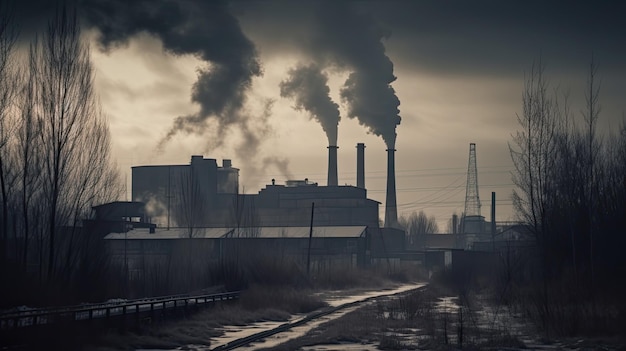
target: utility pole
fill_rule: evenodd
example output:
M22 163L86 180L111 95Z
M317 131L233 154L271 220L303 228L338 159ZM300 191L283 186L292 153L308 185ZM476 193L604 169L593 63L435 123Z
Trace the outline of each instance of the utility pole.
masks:
M307 276L311 277L310 276L310 266L311 248L313 229L314 208L314 202L312 202L311 213L310 228L308 245L307 262Z
M496 193L492 191L491 198L491 226L492 246L492 251L495 252L495 245L496 225Z
M168 178L167 197L167 229L169 232L170 228L170 208L171 202L170 204L171 198L170 190L171 188L171 166L168 166Z

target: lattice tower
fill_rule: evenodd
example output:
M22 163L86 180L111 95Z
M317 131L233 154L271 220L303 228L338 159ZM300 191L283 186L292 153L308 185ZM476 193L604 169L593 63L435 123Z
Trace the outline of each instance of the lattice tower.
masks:
M465 201L465 205L464 216L480 216L480 208L481 206L479 197L478 186L477 174L476 151L476 147L475 143L470 143L469 160L467 175L466 196Z

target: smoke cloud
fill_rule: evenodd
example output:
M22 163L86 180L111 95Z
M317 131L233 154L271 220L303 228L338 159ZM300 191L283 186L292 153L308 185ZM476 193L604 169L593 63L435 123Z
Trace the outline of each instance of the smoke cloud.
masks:
M256 155L263 141L268 138L269 135L272 131L268 122L271 115L275 99L266 99L263 103L264 107L260 114L249 117L249 122L239 126L238 131L241 135L241 140L239 144L235 146L234 150L239 160L248 164L253 164L256 160L255 154Z
M264 167L274 166L280 173L285 179L289 180L294 179L293 173L290 171L289 164L289 159L285 158L271 156L263 158L263 163Z
M347 113L349 118L357 118L360 124L366 126L370 132L382 137L388 148L395 148L396 134L396 125L400 124L399 108L400 102L390 84L397 79L393 73L393 64L386 54L382 40L391 34L383 29L370 16L356 12L349 2L336 1L332 2L321 2L317 14L317 20L312 42L311 52L318 56L319 60L351 72L341 90L340 94L348 109Z
M241 176L242 184L246 185L263 185L258 183L259 176L267 173L270 167L274 167L284 176L288 179L291 179L292 173L289 169L289 160L285 158L281 158L277 156L270 156L262 158L257 157L258 150L264 140L270 137L272 130L269 126L268 120L272 113L272 108L275 100L271 99L265 99L264 103L264 107L260 114L250 118L250 123L244 125L238 130L242 137L242 141L234 147L234 151L239 160L246 165L244 171Z
M321 70L319 66L312 64L310 65L301 65L289 71L289 78L280 83L281 96L293 99L297 110L304 110L310 113L311 117L316 119L320 123L328 138L329 145L336 146L337 144L338 124L340 120L339 106L333 102L329 95L330 89L327 84L328 78Z
M167 141L180 132L202 134L210 127L216 126L217 135L221 135L231 126L247 126L250 117L242 111L253 78L263 74L255 46L243 33L237 19L231 14L226 1L210 1L194 0L186 1L164 0L139 0L135 1L117 0L87 0L84 7L86 20L91 25L99 29L101 35L99 39L103 48L107 50L127 43L130 37L141 32L147 32L159 38L168 52L177 55L194 55L207 63L206 67L198 69L198 78L192 89L191 100L199 105L199 112L191 115L178 116L161 144ZM216 146L221 145L223 138L217 138Z

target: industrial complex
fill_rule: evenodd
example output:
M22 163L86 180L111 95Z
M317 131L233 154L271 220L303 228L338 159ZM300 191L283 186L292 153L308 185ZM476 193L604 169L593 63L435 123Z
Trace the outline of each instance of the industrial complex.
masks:
M520 233L511 225L498 227L493 219L491 227L480 214L480 204L476 174L476 154L475 143L470 145L465 216L455 219L454 232L446 234L426 234L419 243L407 243L404 230L398 226L396 203L394 149L388 149L387 186L384 225L379 220L379 202L368 198L364 175L365 145L359 142L356 147L357 167L356 186L337 185L337 146L328 146L328 177L326 186L304 179L287 181L281 185L273 180L256 194L239 194L239 169L233 166L231 160L223 159L220 166L217 160L193 155L189 164L181 165L137 166L132 168L132 201L111 203L95 207L95 221L108 224L104 238L114 259L123 260L137 275L150 262L156 264L184 245L185 239L193 240L193 247L207 260L217 260L241 251L282 255L296 261L307 261L314 265L368 266L383 261L389 264L403 261L431 265L436 262L442 265L449 264L443 257L451 257L451 251L478 250L496 250L496 243L519 241ZM492 208L492 219L496 213Z

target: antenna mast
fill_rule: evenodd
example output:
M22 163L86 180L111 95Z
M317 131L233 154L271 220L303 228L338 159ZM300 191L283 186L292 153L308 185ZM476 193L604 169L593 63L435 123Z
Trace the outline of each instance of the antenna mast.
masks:
M476 143L470 143L469 160L467 175L466 196L465 201L464 216L480 216L480 208L481 206L479 197L478 186L477 174L476 153Z

